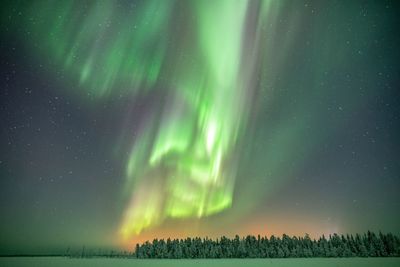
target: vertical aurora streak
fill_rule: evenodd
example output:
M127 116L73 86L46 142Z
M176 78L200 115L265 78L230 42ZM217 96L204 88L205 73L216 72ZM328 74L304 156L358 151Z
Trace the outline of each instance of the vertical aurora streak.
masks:
M136 93L163 91L162 105L148 115L139 135L134 141L127 162L124 195L128 202L122 221L120 232L126 241L148 228L158 225L168 218L204 217L221 211L231 206L237 165L238 140L243 133L249 114L249 101L252 97L255 85L253 79L260 61L257 46L260 41L258 35L244 36L249 25L255 33L266 18L271 5L270 1L258 2L238 1L234 3L230 0L181 2L152 0L144 3L130 10L124 10L115 3L108 1L95 2L85 5L75 2L65 2L61 5L55 2L43 2L35 4L34 11L43 10L41 14L34 14L42 22L55 21L50 28L39 22L33 30L46 40L45 45L63 65L66 71L79 79L80 87L88 93L102 98L115 94L126 92L134 97ZM174 35L168 24L183 8L192 14L193 18L186 27L182 24L183 32L195 40L176 38L179 44L168 42L168 35ZM243 51L245 47L256 51L244 57ZM51 15L47 9L55 9ZM80 6L79 12L71 13ZM175 55L173 59L166 56Z
M173 78L177 92L172 96L172 100L167 102L160 122L150 130L145 129L146 139L148 134L155 137L151 140L138 140L137 145L133 148L127 171L128 180L140 177L136 185L122 225L122 232L125 237L129 237L133 234L138 234L144 229L158 224L167 217L180 218L208 216L231 206L235 172L229 168L231 154L234 150L240 129L244 125L245 85L241 83L242 77L239 73L239 66L241 59L241 47L243 27L247 3L242 1L234 5L229 1L220 1L212 5L208 2L197 2L193 9L198 22L196 31L199 42L199 52L203 55L201 67L194 68L184 62L175 63L185 69L184 73L178 72ZM143 157L142 143L149 141L145 149L150 152Z

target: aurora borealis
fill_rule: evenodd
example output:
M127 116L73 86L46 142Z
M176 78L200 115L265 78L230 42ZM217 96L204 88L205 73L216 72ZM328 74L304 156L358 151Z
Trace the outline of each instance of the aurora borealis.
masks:
M220 211L230 206L232 199L232 185L235 175L227 166L233 163L227 161L236 143L240 129L244 123L242 118L246 107L246 84L241 84L244 78L239 72L241 31L246 6L244 2L234 6L228 2L222 1L214 5L198 2L194 8L194 12L197 16L199 47L203 58L191 57L198 65L189 65L183 60L174 64L184 67L168 77L175 81L169 86L177 89L166 102L162 110L163 114L156 124L149 127L134 145L128 164L127 175L129 180L144 176L135 186L131 203L127 210L122 229L123 234L128 237L134 234L139 234L143 229L161 223L164 217L181 218L206 216ZM220 17L221 12L225 12L226 16ZM184 47L182 51L191 50ZM225 25L230 25L231 29Z
M399 6L391 1L240 1L228 0L208 1L143 1L12 1L2 4L1 19L2 82L1 191L0 253L27 251L57 251L69 246L128 247L138 241L159 237L176 237L196 235L213 236L241 234L312 234L374 230L399 232L400 219L395 211L399 208L400 171L398 162L400 148L398 139L399 99L396 88L399 82L398 51L400 40L397 30ZM26 245L25 237L33 241Z

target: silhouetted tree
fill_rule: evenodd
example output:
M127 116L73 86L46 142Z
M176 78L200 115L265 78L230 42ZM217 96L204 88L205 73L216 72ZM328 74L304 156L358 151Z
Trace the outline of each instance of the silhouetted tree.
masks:
M282 238L273 236L269 238L258 235L257 237L249 235L241 239L237 234L232 240L224 236L219 239L214 240L207 238L202 239L198 237L182 239L154 239L151 243L147 241L142 244L137 244L135 249L134 256L138 258L173 258L177 259L186 258L259 258L312 257L375 257L400 256L400 238L392 234L374 233L369 231L362 235L340 235L336 234L330 235L327 240L324 235L317 240L313 239L307 234L303 237L290 237L284 234ZM119 255L112 253L110 257L118 256L129 257L129 253L120 253ZM89 255L82 250L81 257Z

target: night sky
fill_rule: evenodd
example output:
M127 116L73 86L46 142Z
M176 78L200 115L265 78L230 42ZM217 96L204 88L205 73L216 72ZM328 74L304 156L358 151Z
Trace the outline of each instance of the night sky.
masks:
M1 59L0 94L0 254L17 253L52 253L80 247L130 249L137 242L155 238L196 236L212 237L254 234L268 235L309 235L316 237L323 234L364 232L368 230L400 233L400 95L399 91L400 79L400 5L394 1L236 1L232 0L204 1L149 0L145 1L12 1L1 3L0 55Z

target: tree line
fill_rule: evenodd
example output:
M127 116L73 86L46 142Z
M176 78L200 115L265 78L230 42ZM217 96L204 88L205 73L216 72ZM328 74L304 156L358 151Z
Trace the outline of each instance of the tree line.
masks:
M396 257L400 256L400 238L392 233L384 234L380 232L378 234L368 231L368 233L352 235L340 235L336 234L330 235L327 239L324 235L317 239L311 239L307 234L303 237L289 236L284 234L282 237L271 236L270 238L258 236L257 237L249 235L245 237L241 238L237 235L232 239L223 236L219 239L199 238L200 237L181 239L155 239L151 242L147 241L141 244L137 244L134 252L132 256L138 258L161 258L172 259L195 258L277 258L322 257Z

